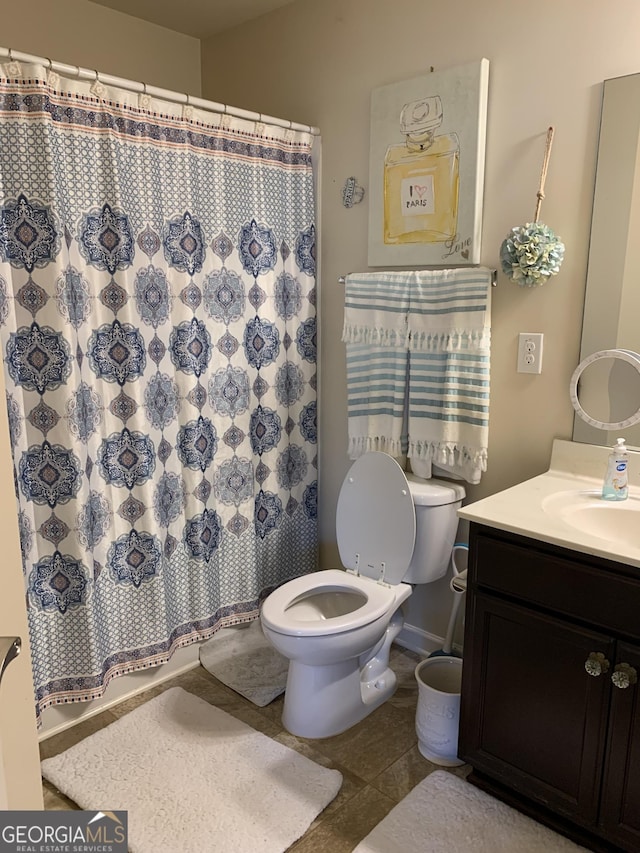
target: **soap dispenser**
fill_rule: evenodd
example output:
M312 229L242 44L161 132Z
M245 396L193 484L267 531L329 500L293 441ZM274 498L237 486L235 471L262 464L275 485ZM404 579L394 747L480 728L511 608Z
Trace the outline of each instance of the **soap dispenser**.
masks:
M628 495L628 456L624 438L618 438L608 458L607 466L602 493L602 498L606 500L625 500Z

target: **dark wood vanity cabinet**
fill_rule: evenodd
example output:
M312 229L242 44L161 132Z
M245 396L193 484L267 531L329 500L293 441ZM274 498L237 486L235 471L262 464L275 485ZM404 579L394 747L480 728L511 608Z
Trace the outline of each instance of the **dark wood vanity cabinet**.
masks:
M640 851L640 687L635 678L640 675L640 570L476 524L471 524L459 749L459 756L474 767L469 780L594 850Z

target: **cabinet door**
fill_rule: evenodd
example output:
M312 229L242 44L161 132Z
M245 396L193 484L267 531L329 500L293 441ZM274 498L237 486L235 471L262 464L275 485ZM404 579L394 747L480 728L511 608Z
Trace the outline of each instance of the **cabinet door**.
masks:
M640 683L633 683L635 677L640 677L640 648L619 642L615 668L630 673L630 684L626 687L614 687L612 691L610 725L610 737L603 792L601 819L602 827L607 830L607 837L626 850L640 850ZM625 664L629 665L633 670L626 669Z
M608 701L612 686L607 674L592 678L585 670L585 663L591 652L601 653L611 662L615 642L610 637L487 595L476 594L471 597L467 614L459 754L480 772L584 826L592 826L596 823L606 735Z

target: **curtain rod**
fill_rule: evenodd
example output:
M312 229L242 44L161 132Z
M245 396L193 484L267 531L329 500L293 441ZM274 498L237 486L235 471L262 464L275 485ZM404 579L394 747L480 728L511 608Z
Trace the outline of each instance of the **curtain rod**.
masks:
M0 58L6 58L13 61L45 65L47 69L68 77L75 77L80 80L97 81L107 85L145 94L163 100L191 106L215 113L226 114L246 120L259 122L320 136L319 128L290 121L263 114L242 109L157 87L84 68L13 50L9 48L0 47Z

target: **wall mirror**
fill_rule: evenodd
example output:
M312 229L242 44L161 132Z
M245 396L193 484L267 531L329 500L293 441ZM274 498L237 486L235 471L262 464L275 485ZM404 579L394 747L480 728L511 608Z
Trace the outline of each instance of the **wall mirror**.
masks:
M597 164L580 361L601 350L620 349L640 351L640 253L637 248L640 231L640 73L605 81ZM581 376L579 393L585 409L595 421L606 420L622 406L631 411L639 393L633 368L629 365L603 360ZM640 448L640 424L619 429L613 435L575 416L573 437L576 441L609 445L622 435L629 446ZM608 395L611 389L617 389L615 398ZM589 405L595 406L597 411L589 412ZM597 414L607 415L602 420Z

